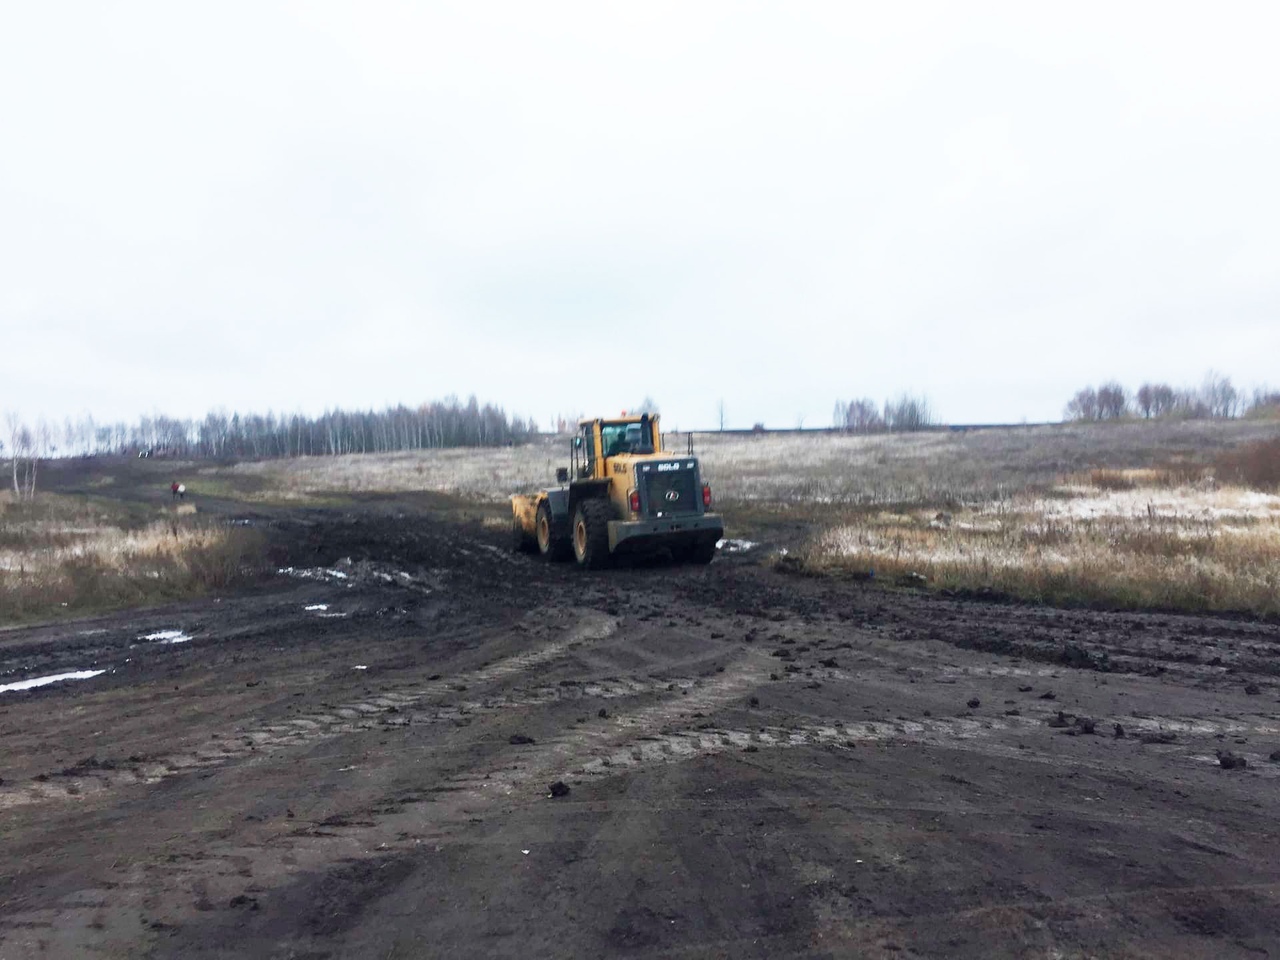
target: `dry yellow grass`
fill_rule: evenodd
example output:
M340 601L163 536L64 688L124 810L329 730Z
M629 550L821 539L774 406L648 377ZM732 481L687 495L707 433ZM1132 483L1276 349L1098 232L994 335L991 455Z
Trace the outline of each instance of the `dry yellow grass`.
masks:
M160 518L140 523L138 516L106 504L42 493L34 503L16 503L10 495L0 496L0 624L65 611L82 610L162 600L232 583L257 551L256 538L246 532L200 521L191 505L165 511Z
M851 519L817 537L805 559L814 570L873 572L889 580L920 575L937 588L992 591L1046 603L1250 611L1259 614L1280 614L1280 497L1237 488L1138 486L1117 490L1104 483L1102 487L1063 486L1048 497L1019 494L1005 501L980 503L947 513L926 509L871 513Z

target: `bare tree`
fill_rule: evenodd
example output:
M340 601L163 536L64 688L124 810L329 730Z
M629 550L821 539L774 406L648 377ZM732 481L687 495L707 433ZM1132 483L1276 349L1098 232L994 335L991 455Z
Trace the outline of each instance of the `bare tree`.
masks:
M1202 399L1212 417L1227 418L1234 418L1238 412L1240 397L1230 378L1212 371L1206 373L1201 390Z
M51 445L51 434L47 423L40 421L35 432L22 422L18 414L14 412L7 412L6 419L9 435L12 481L16 497L20 500L33 498L35 493L39 458Z
M727 417L725 403L722 397L719 401L717 407L718 421L719 431L722 432L725 430Z
M1255 389L1246 411L1245 416L1260 418L1273 418L1280 417L1280 392L1272 391L1265 387Z
M876 432L885 429L885 422L876 403L867 397L850 401L842 406L844 417L842 425L843 429L849 432L860 433Z
M1148 382L1141 385L1134 399L1138 410L1144 418L1162 417L1167 415L1173 410L1175 401L1175 390L1166 383L1152 383Z
M1211 416L1211 412L1200 391L1193 389L1183 388L1175 391L1173 402L1169 412L1170 415L1186 419L1204 419Z
M1100 386L1097 391L1098 419L1120 419L1124 417L1128 409L1128 397L1127 392L1123 386L1117 382L1111 381Z
M896 432L908 432L926 429L934 424L934 418L927 398L904 394L895 402L886 401L884 406L883 421L888 430Z
M1078 391L1068 403L1065 409L1065 416L1069 419L1085 421L1098 419L1098 397L1096 389L1092 387L1087 387Z
M19 416L15 411L8 411L5 416L9 437L9 444L12 472L12 482L16 497L22 499L22 489L19 482L19 457L22 450L22 433L24 429Z

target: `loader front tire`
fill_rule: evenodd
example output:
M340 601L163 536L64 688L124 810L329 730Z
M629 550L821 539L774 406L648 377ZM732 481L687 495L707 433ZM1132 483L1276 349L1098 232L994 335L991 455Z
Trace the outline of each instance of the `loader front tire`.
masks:
M553 519L549 503L544 500L537 508L535 522L535 540L537 549L544 560L555 561L566 560L571 549L568 540L558 531Z
M585 569L601 569L610 565L612 559L608 545L608 523L610 512L608 501L603 499L589 499L580 502L575 509L572 530L572 541L575 558L579 566Z

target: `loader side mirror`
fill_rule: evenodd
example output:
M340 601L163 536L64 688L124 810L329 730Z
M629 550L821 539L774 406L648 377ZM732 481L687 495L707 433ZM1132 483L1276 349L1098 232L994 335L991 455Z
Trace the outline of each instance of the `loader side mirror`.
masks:
M581 449L583 444L582 436L575 436L573 439L573 446L577 449Z
M568 468L562 467L556 468L556 481L559 483L567 483L569 479L569 472Z

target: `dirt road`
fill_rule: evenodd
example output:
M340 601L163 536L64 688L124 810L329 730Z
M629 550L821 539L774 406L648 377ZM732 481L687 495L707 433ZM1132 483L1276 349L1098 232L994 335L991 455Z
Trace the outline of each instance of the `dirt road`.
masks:
M1280 764L1268 759L1280 746L1280 627L1218 618L1069 612L938 598L779 574L745 553L699 569L654 567L591 575L508 554L495 533L386 507L354 513L300 513L271 520L283 572L266 589L159 610L0 633L0 681L97 669L99 676L0 695L0 959L35 957L1077 957L1255 957L1280 955ZM1245 758L1247 767L1224 768L1218 751Z

